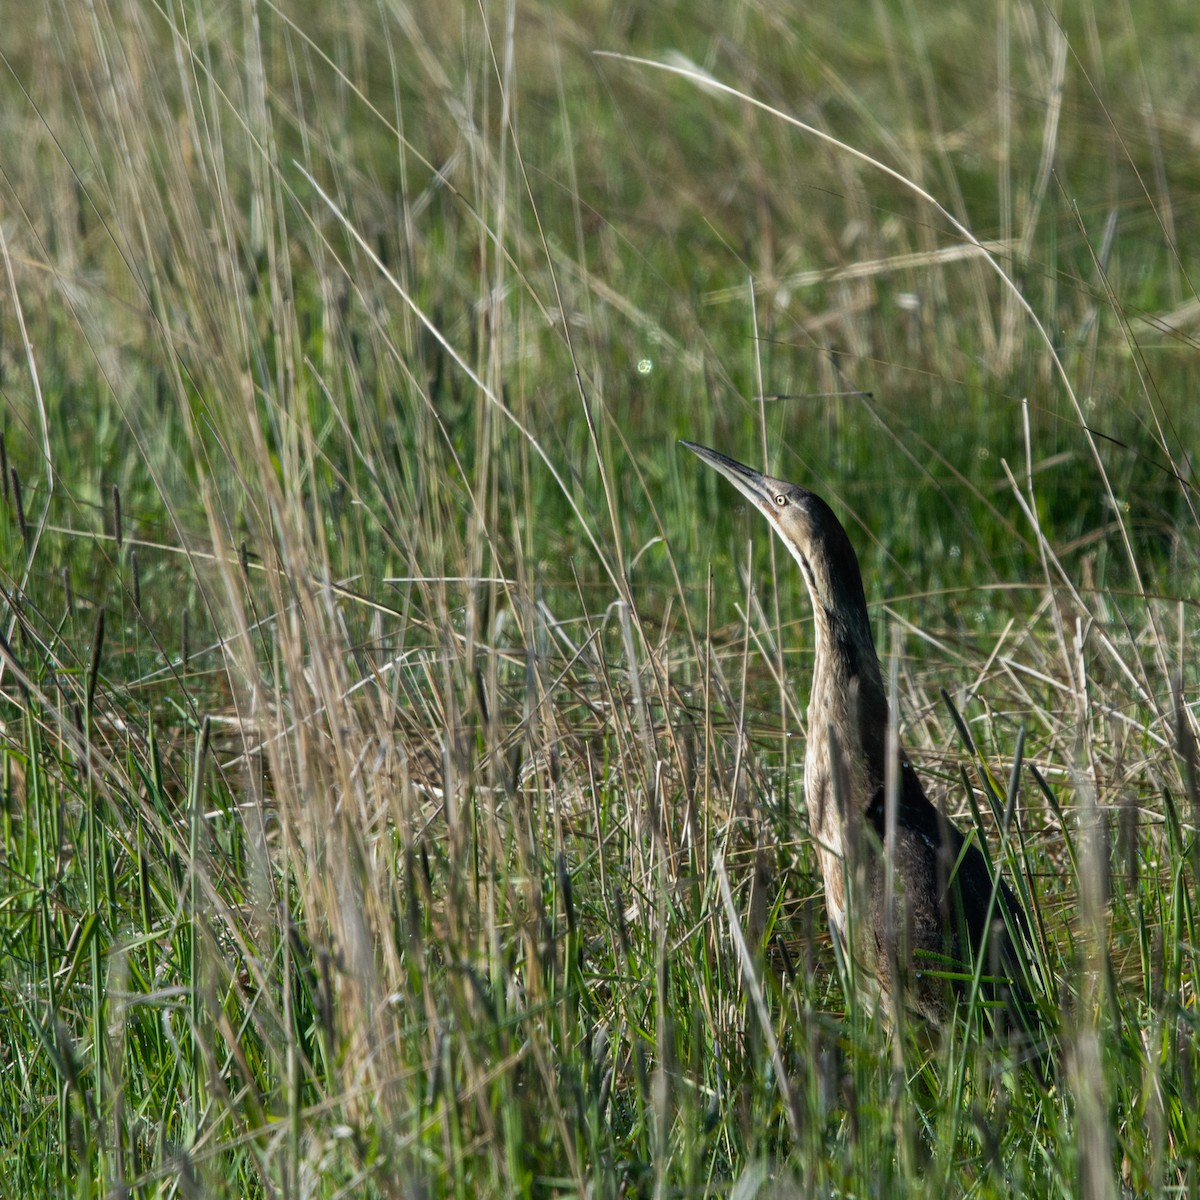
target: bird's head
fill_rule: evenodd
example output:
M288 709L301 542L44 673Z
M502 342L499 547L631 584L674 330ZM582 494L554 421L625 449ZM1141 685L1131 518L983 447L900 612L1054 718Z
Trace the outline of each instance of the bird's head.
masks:
M767 520L799 564L819 619L824 616L858 632L870 630L858 559L843 527L827 503L814 493L795 484L763 474L714 450L685 440L681 443L733 484Z

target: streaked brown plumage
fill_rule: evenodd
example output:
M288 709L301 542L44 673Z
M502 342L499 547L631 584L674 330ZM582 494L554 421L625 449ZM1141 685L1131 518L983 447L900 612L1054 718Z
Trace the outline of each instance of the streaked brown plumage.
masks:
M888 1013L895 998L938 1025L946 1020L981 951L990 994L1005 993L1010 1005L1027 1010L1013 934L1028 943L1028 923L1016 896L1002 879L994 885L981 851L932 805L906 755L900 750L894 836L888 839L885 790L888 704L870 625L858 560L846 532L828 505L815 494L788 482L767 476L710 449L685 441L684 445L733 484L766 518L801 567L815 615L815 655L804 770L804 792L821 869L830 924L844 951L876 979ZM847 892L854 862L864 866L863 912L847 912ZM886 887L889 862L896 896L893 921L888 923Z

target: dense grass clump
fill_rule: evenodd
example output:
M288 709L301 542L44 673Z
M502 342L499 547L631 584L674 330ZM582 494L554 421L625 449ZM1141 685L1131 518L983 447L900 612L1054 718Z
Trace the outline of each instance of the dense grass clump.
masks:
M0 1190L11 1195L676 1195L1178 1195L1199 1186L1197 947L1197 405L1200 78L1179 57L1200 33L1200 10L1139 5L955 10L923 0L808 13L758 6L236 4L88 5L42 0L2 36L0 159L0 761ZM828 938L800 783L812 626L801 580L756 518L674 444L682 436L718 447L822 493L856 541L909 752L945 809L980 831L1036 917L1038 1001L1059 1042L1048 1080L991 1037L978 1010L942 1034L908 1024L893 1035Z

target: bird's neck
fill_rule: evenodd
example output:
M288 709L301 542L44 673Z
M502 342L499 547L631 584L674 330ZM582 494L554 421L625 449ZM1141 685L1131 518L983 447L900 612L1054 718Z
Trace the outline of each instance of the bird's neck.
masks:
M832 725L850 770L876 787L882 783L888 711L880 664L871 633L866 610L855 611L853 607L834 615L814 597L816 620L815 658L810 706L810 722L815 718L824 723L824 728L809 728L809 738L827 739Z

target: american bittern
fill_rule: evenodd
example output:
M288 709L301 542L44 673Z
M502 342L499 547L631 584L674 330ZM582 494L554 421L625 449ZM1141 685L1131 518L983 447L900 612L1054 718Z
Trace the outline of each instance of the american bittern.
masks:
M1014 937L1029 945L1028 923L1018 900L1005 881L992 879L982 853L930 802L907 756L897 748L893 828L888 830L887 757L889 713L880 664L871 631L859 563L847 533L827 504L809 490L765 475L708 448L684 441L684 445L731 482L765 517L801 567L815 615L815 653L804 770L804 794L823 879L829 922L844 952L876 979L888 1014L897 1000L939 1025L949 1017L956 995L966 990L977 962L990 995L1004 994L1022 1026L1028 1027L1028 1004ZM854 861L865 865L865 885L858 896L851 886ZM883 852L857 852L864 839ZM851 896L866 910L846 912Z

